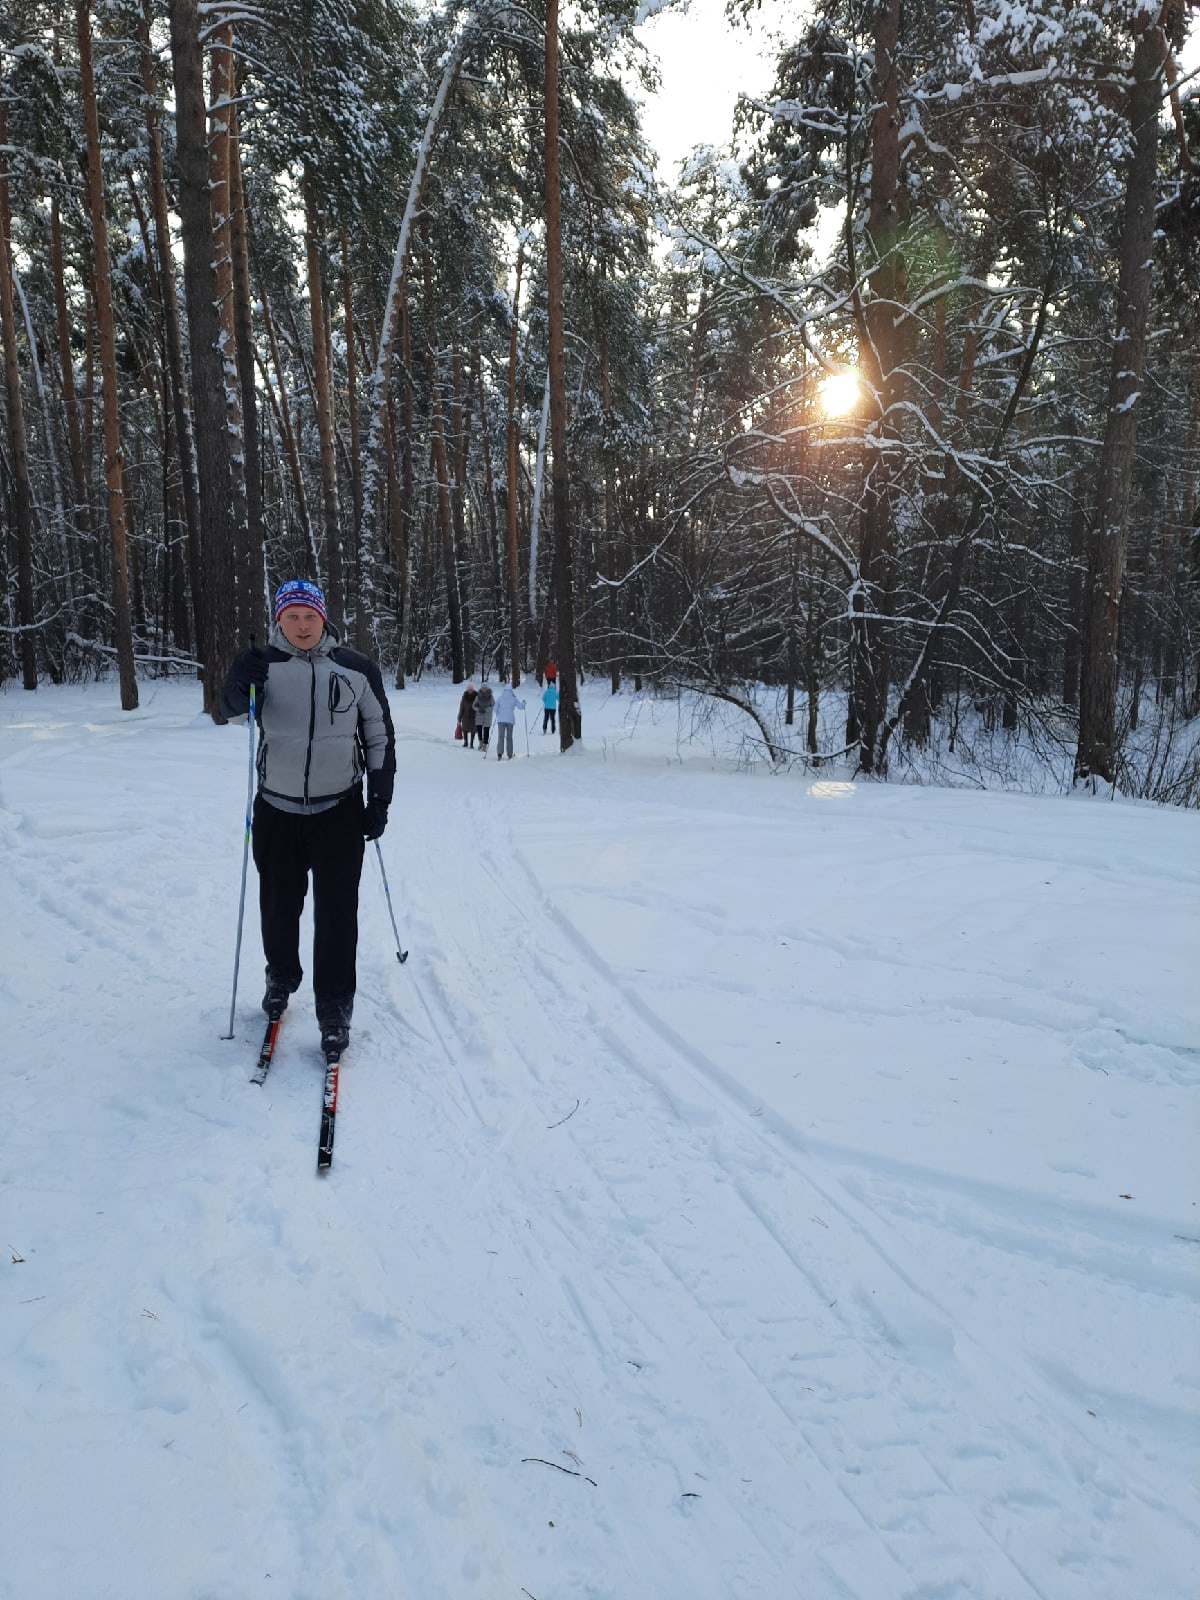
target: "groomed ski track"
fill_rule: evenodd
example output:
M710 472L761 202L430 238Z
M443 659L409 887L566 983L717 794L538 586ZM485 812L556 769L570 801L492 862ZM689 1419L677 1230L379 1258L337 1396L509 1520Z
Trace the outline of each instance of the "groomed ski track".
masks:
M959 969L857 916L839 925L816 868L842 847L847 897L867 833L837 840L843 813L734 771L642 772L588 750L497 764L444 738L453 692L396 695L398 795L384 847L408 962L399 968L371 851L364 865L359 1007L342 1069L334 1169L314 1178L322 1073L307 981L286 1015L267 1084L252 1086L261 983L251 902L235 1043L225 1043L244 737L202 724L190 688L148 686L142 711L123 721L100 689L29 697L35 731L21 739L8 694L0 805L9 882L35 962L4 978L18 1045L7 1091L3 1368L9 1390L0 1597L370 1600L1188 1600L1195 1391L1175 1413L1164 1373L1184 1376L1197 1255L1162 1214L1099 1200L1022 1181L1019 1157L984 1169L903 1129L865 1141L841 1131L830 1090L872 1065L848 1100L869 1102L915 1007L968 1037L997 1025L1085 1057L1131 1029L1099 992L1066 998L1044 970L1018 977L963 947ZM1008 880L1042 871L1004 837L1004 797L951 796L957 852L973 849ZM872 827L902 840L906 870L943 846L947 813L910 794L873 791ZM1173 1100L1195 1062L1167 1027L1094 1075L1099 1093L1120 1064ZM712 870L779 837L780 905L722 901ZM1137 854L1099 866L1065 828L1055 867L1165 892L1162 862ZM748 1039L739 1019L777 989L779 945L810 1022ZM1037 1090L1016 1082L970 1090L1020 1140L1038 1123ZM658 877L632 893L620 854L632 847L678 863L676 901ZM654 952L687 928L690 973ZM749 1076L726 1047L721 1016L759 1063Z

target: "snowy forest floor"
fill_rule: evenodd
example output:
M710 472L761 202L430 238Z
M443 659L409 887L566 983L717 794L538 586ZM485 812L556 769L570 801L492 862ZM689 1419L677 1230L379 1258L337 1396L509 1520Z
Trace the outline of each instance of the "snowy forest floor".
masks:
M248 1082L263 1025L252 868L235 1042L226 1042L246 777L246 732L204 720L195 685L143 684L141 709L123 715L113 685L0 694L0 1001L5 1049L0 1215L0 1596L10 1600L1190 1600L1200 1593L1197 1089L1200 1064L1200 815L1139 804L867 784L740 769L736 752L680 743L674 711L587 688L584 744L563 758L537 725L502 766L452 742L457 689L429 682L391 696L398 734L398 794L383 847L408 963L399 967L374 859L364 869L359 1002L342 1080L334 1169L315 1176L321 1073L308 981L292 1002L266 1087Z

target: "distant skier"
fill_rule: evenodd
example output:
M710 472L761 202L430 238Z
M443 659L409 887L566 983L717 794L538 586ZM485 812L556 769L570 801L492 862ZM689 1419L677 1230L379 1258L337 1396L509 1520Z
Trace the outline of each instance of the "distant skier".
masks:
M507 749L508 758L513 759L513 731L516 709L525 709L526 702L517 698L515 692L509 684L505 682L496 698L495 718L498 734L497 760L503 759Z
M546 682L550 684L555 684L558 676L558 668L556 663L552 657L546 661L543 671Z
M559 693L556 682L548 681L542 696L543 710L543 736L549 731L556 732L557 711L559 702Z
M495 707L495 699L491 686L484 682L477 691L474 706L474 715L481 748L485 753L488 748Z
M347 1046L355 996L358 897L365 842L382 836L393 792L395 757L393 725L379 668L372 660L340 644L337 632L327 621L324 595L316 584L292 579L280 586L275 599L275 623L267 646L254 646L235 657L223 687L220 705L227 718L245 717L253 684L259 725L258 788L253 811L253 853L260 880L260 908L267 977L262 1007L270 1018L281 1016L303 976L299 950L299 924L311 871L314 901L313 986L323 1049L329 1059L338 1059ZM364 808L361 781L365 771L368 797Z

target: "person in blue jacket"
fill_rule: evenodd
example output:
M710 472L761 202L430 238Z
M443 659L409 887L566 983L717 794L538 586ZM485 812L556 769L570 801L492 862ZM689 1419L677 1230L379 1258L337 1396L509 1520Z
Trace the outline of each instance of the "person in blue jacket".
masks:
M299 939L300 920L311 872L314 898L313 989L323 1048L329 1059L337 1059L347 1046L355 993L359 886L366 842L380 838L385 828L395 775L395 739L387 698L377 663L342 644L326 616L325 598L317 584L296 579L281 584L274 602L275 623L266 646L254 646L235 657L222 689L221 708L228 720L246 716L253 685L259 734L252 830L266 968L265 1012L272 1020L281 1016L302 978Z
M543 711L543 735L550 731L556 731L557 710L559 702L559 694L556 681L548 681L542 695Z

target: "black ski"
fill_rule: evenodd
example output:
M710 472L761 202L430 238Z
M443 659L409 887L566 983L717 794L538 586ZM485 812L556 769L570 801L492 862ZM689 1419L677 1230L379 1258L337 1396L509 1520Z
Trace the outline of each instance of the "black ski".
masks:
M328 1170L332 1164L333 1148L338 1092L339 1059L326 1060L323 1101L317 1164L318 1173Z
M267 1021L261 1047L251 1081L260 1086L264 1083L271 1065L281 1021L281 1017Z

